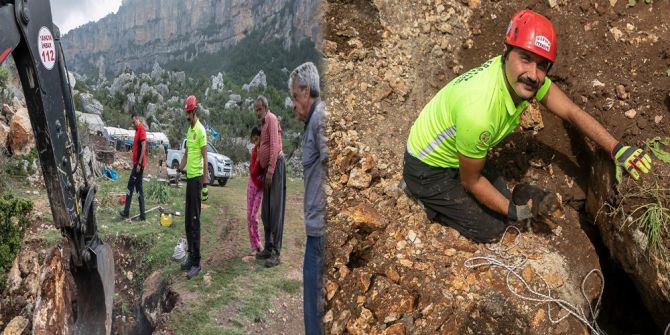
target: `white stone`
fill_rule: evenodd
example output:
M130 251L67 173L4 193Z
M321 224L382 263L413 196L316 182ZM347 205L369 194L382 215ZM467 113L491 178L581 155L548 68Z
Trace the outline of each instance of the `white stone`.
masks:
M216 76L212 76L211 79L212 82L211 87L212 90L220 91L224 89L224 80L223 75L220 71Z
M623 35L623 32L617 28L616 27L612 27L611 29L610 27L610 32L614 38L616 40L614 41L619 41Z
M596 79L594 79L591 83L593 87L605 87L605 84Z
M14 155L21 155L29 153L31 149L35 147L35 142L29 117L27 108L23 107L16 112L10 123L10 130L8 143L11 150Z
M627 118L631 119L635 118L635 117L637 113L635 110L636 109L630 109L624 113Z
M89 113L98 115L102 115L103 109L103 105L89 93L81 93L80 95L82 107L82 111L85 113Z

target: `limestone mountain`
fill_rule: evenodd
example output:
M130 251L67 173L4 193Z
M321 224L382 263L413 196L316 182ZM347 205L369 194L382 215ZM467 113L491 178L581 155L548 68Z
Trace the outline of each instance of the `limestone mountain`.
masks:
M111 14L96 22L86 24L67 33L63 38L63 45L70 68L77 72L97 77L113 76L126 67L136 70L150 70L155 61L162 65L192 63L235 47L238 43L252 35L257 42L272 43L287 51L295 48L308 41L313 45L319 39L318 12L319 0L125 0L117 13Z

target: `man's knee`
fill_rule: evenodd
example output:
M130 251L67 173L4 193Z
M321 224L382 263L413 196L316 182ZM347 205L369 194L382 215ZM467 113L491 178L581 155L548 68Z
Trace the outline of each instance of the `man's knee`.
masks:
M501 219L494 216L483 215L481 216L472 216L466 219L462 218L459 220L450 219L437 213L435 220L445 225L456 229L460 234L476 243L493 243L499 241L503 234L506 228L505 222Z
M498 242L504 233L506 226L503 220L495 218L490 219L480 223L477 228L473 233L471 239L478 243L493 243Z

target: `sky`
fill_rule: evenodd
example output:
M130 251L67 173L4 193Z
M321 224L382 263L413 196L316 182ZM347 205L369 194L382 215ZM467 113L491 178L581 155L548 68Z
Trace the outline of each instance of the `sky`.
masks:
M115 13L121 5L122 0L51 0L52 17L54 22L59 28L62 35L73 29L84 24L92 21L96 21L104 17L110 13Z

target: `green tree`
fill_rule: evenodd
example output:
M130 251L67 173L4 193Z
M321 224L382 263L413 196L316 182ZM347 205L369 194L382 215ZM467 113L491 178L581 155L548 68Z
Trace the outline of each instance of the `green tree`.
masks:
M6 274L11 267L14 259L20 250L20 246L24 233L30 222L29 214L33 207L32 201L25 199L16 198L9 193L0 199L0 290L4 290L6 283Z
M9 72L7 68L3 67L0 67L0 88L6 88L9 76Z

